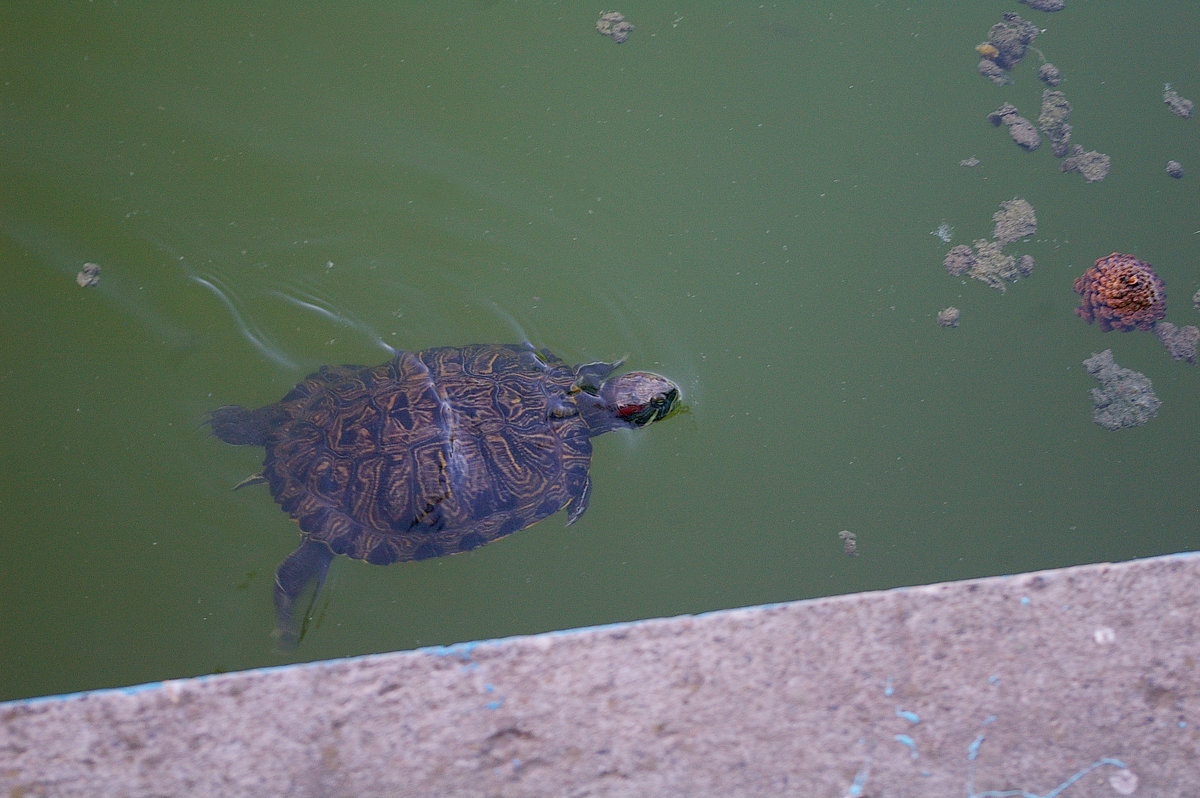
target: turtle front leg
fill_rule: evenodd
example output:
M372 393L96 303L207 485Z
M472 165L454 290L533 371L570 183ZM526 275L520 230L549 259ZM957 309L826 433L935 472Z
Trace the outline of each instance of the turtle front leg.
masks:
M590 476L584 471L582 482L576 494L571 500L568 505L568 519L565 526L573 525L586 511L590 501L591 485Z
M330 563L334 555L328 546L321 542L306 537L298 548L282 562L276 573L274 598L277 615L276 628L274 634L281 649L288 650L295 648L305 631L309 613L322 586ZM315 585L307 610L297 618L292 616L297 599L313 581Z

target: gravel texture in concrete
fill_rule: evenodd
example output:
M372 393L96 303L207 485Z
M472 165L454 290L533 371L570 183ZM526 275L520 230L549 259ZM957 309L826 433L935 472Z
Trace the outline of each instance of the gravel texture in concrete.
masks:
M132 688L0 704L0 793L17 796L735 796L1041 798L1137 795L1158 798L1200 795L1200 556L1191 554L870 593L171 682Z

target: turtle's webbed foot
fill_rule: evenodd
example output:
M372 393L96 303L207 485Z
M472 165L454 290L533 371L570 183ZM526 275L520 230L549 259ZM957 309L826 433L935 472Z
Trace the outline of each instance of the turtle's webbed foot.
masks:
M324 543L306 538L302 543L278 568L275 581L276 628L274 633L280 650L293 650L304 635L311 610L325 578L333 553ZM298 616L294 612L296 604L309 585L313 585L312 595L303 613Z

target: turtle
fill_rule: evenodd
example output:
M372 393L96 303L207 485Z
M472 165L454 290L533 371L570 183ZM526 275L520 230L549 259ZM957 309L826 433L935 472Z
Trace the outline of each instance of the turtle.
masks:
M587 510L591 488L589 470L593 437L617 429L642 427L673 414L682 406L679 386L658 374L634 371L611 377L624 360L570 366L547 350L525 345L479 344L397 352L388 362L372 367L355 365L323 366L300 382L278 402L255 409L230 404L209 412L206 420L213 434L225 443L265 447L262 470L234 487L266 482L272 497L300 526L301 544L279 565L275 579L276 637L284 648L296 645L304 633L304 620L293 617L298 598L315 581L314 599L336 554L378 565L432 558L467 551L533 525L565 508L570 526Z

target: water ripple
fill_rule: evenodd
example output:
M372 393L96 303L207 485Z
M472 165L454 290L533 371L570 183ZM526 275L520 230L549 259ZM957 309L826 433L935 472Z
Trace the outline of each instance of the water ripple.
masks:
M240 308L241 303L233 292L223 286L215 276L207 277L196 274L190 274L187 279L204 287L214 294L228 310L243 337L255 348L277 365L293 371L298 369L299 365L266 339L265 335L253 320L247 321L247 317Z
M342 327L350 329L366 338L392 356L396 353L396 349L383 340L376 330L364 322L355 318L344 308L338 307L327 299L292 288L296 296L277 290L271 290L270 294L296 307L316 314Z

